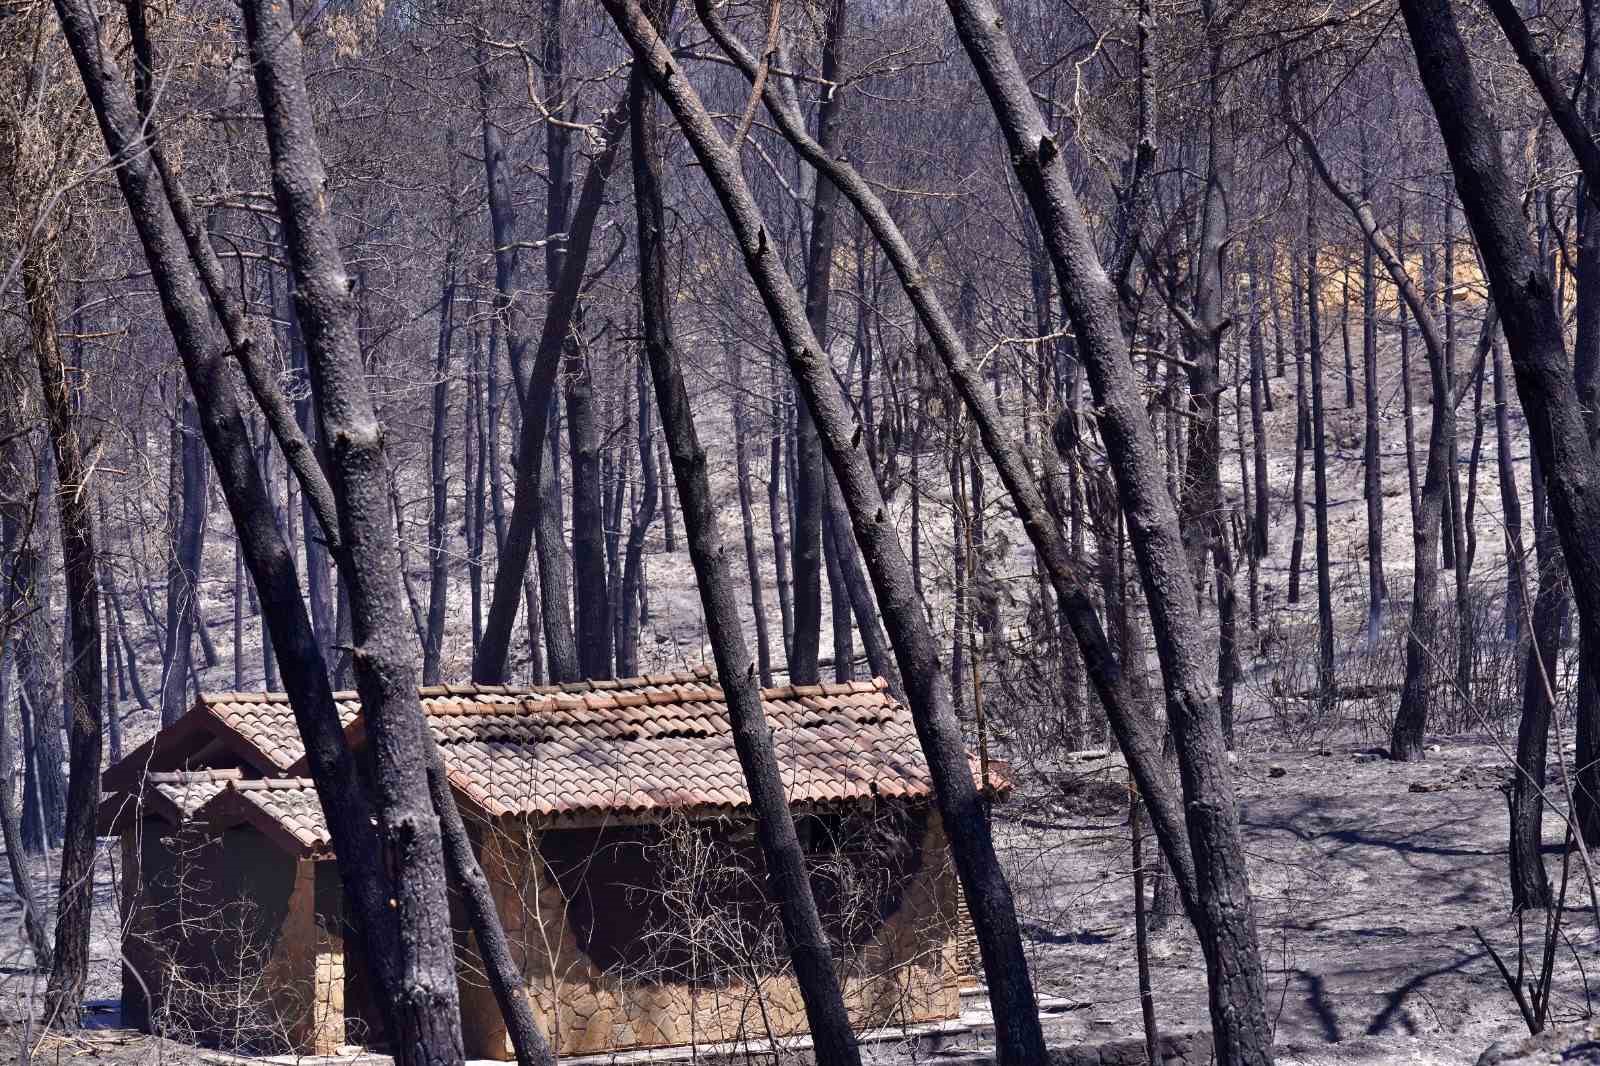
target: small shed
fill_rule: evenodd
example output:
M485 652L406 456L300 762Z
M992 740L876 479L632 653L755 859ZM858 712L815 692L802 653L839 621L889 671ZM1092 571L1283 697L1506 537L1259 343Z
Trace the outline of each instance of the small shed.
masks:
M705 670L539 688L451 684L421 689L424 707L542 1026L560 1055L780 1037L804 1032L807 1024L766 885L723 693ZM105 772L101 830L121 837L124 1015L130 1023L206 1042L320 1054L348 1044L383 1045L382 1027L345 928L342 893L326 826L287 697L261 692L204 694L185 715ZM936 1022L959 1015L964 912L927 771L907 709L876 681L770 688L761 694L856 1028ZM462 915L455 913L463 1033L469 1057L512 1058L507 1035ZM335 694L351 745L360 757L365 732L357 693ZM991 766L989 786L1004 791L1004 774Z

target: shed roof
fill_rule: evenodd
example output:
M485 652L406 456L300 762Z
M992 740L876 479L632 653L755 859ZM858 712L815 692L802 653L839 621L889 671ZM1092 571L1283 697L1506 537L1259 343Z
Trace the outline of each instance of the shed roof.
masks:
M699 815L734 814L750 803L734 744L724 694L706 670L536 688L471 685L432 686L420 690L424 709L457 795L483 815L574 821L685 810ZM164 815L258 824L265 818L280 826L279 841L307 853L326 849L329 835L305 768L304 750L286 695L274 693L204 693L186 715L104 774L108 791L133 792L146 767L155 792L180 787L200 803L161 810ZM878 680L768 688L761 695L792 804L857 803L879 798L930 798L933 789L908 710ZM365 732L359 698L353 691L334 694L349 737L359 746ZM228 778L198 779L195 774L209 758L238 763ZM1000 791L1010 787L1002 768L991 765L989 787Z

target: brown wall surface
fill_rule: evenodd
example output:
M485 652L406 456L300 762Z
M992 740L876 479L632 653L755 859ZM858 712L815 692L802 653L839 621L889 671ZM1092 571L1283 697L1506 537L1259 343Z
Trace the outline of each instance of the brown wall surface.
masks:
M804 1032L807 1027L798 988L787 972L776 914L760 895L765 880L745 823L700 824L698 836L681 823L670 829L653 827L559 830L536 833L504 823L482 832L482 857L542 1026L560 1054L570 1055L633 1047L761 1039ZM942 826L924 810L873 819L865 830L848 819L816 819L802 829L814 842L814 883L821 910L840 950L847 1002L858 1029L945 1019L959 1014L955 881ZM463 976L463 1027L469 1057L510 1058L504 1028L488 988Z
M231 1048L258 1050L331 1050L344 1042L342 938L338 921L319 920L317 862L294 859L253 829L236 829L207 834L193 827L177 831L157 819L148 819L123 833L124 1018L128 1025L161 1030L173 1037Z

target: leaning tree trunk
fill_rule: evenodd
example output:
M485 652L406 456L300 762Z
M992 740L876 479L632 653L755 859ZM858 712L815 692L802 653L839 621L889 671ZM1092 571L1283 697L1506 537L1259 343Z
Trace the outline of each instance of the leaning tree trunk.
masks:
M458 1063L463 1059L458 992L439 820L429 799L427 772L430 737L418 694L418 675L407 635L394 530L388 514L388 467L380 424L369 393L356 330L356 310L325 193L326 179L305 86L299 31L287 6L268 0L248 0L242 11L272 164L272 186L296 288L296 298L340 522L339 570L348 594L354 670L373 761L372 780L378 796L376 833L396 874L393 905L400 917L398 972L401 1000L394 1009L401 1029L389 1036L396 1047L427 1062Z
M991 834L939 662L939 652L916 595L911 572L858 437L850 410L814 335L732 151L724 143L705 107L634 0L606 0L606 8L632 47L637 65L669 104L723 206L750 273L779 334L798 389L814 417L824 451L836 474L901 667L909 701L984 957L1005 1063L1038 1062L1044 1059L1043 1038L1009 888L995 854Z
M728 707L733 737L750 796L772 896L778 901L783 928L804 1004L818 1062L830 1066L859 1064L860 1056L811 886L753 665L746 646L728 551L720 536L716 504L678 359L671 327L666 269L664 208L660 190L661 158L652 92L638 65L630 80L632 152L639 248L639 270L645 344L679 494L683 519L714 655Z
M398 915L389 903L397 897L372 828L373 817L333 701L325 659L302 597L282 516L276 513L241 414L233 348L216 326L209 297L168 198L181 199L181 186L163 181L157 169L160 152L147 117L138 112L121 73L100 46L100 20L83 0L58 0L56 10L110 155L124 161L115 173L161 296L164 313L195 397L205 438L261 603L264 625L283 662L282 676L330 830L356 938L370 969L388 1032L398 1033ZM399 1045L403 1062L418 1062L411 1045ZM307 476L321 477L312 464Z
M1460 199L1477 244L1514 367L1519 395L1529 424L1542 429L1530 436L1546 481L1552 523L1560 537L1579 618L1579 663L1600 662L1600 495L1593 487L1598 464L1590 425L1579 396L1548 277L1537 261L1526 231L1519 190L1514 187L1504 163L1499 129L1481 97L1450 0L1402 0L1402 8L1417 59L1451 162ZM1595 787L1600 786L1600 701L1594 670L1580 670L1577 760L1581 766L1579 796L1589 798L1577 813L1586 830L1593 829ZM1580 366L1588 353L1578 352Z
M559 258L546 264L551 293L531 367L517 372L519 394L523 396L521 428L516 452L515 499L502 544L483 636L474 659L473 679L487 684L505 681L511 632L524 595L524 580L536 530L540 529L538 556L549 675L552 682L575 680L581 669L571 624L559 524L547 496L555 471L544 469L557 376L573 324L607 180L616 157L626 109L616 108L597 124L602 148L591 162L570 220L547 219L548 226L564 220L566 237ZM493 160L497 168L489 174L490 206L496 232L497 281L514 372L522 360L513 326L519 312L510 296L515 264L509 177L498 127L487 120L484 125L486 166ZM562 175L552 174L552 187L567 179ZM554 7L559 21L560 0L547 0Z
M1521 501L1518 486L1507 397L1506 376L1501 343L1493 346L1493 394L1496 429L1496 455L1499 487L1502 505L1507 578L1503 636L1507 642L1516 643L1522 631L1525 590L1527 586L1525 548L1522 534L1523 522Z
M1004 130L1012 164L1046 239L1098 408L1099 422L1145 586L1185 788L1185 810L1201 902L1200 939L1207 958L1215 1045L1220 1059L1232 1063L1270 1063L1271 1032L1266 1015L1264 981L1247 874L1217 708L1199 654L1204 646L1194 600L1185 585L1185 560L1174 510L1162 478L1142 394L1134 377L1118 313L1118 296L1099 264L1060 149L1039 112L996 10L987 0L949 0L958 33Z

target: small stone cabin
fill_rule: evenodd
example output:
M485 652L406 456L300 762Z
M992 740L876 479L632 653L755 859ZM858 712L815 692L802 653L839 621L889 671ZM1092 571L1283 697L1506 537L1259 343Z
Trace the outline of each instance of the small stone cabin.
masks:
M469 685L425 687L422 700L544 1031L560 1055L763 1039L805 1032L805 1019L765 880L722 692L705 670L535 689ZM121 839L124 946L123 1014L129 1024L203 1042L321 1054L352 1043L383 1047L382 1027L345 930L339 875L290 706L282 693L203 694L189 712L104 773L101 829ZM849 1007L858 1029L935 1021L958 1016L965 914L909 712L877 681L769 688L762 694L802 838L812 857L814 890L835 948ZM463 918L453 900L464 1038L468 1057L511 1059L510 1044ZM335 694L353 750L363 751L363 722L356 692ZM992 769L989 785L1001 792L1005 778Z

